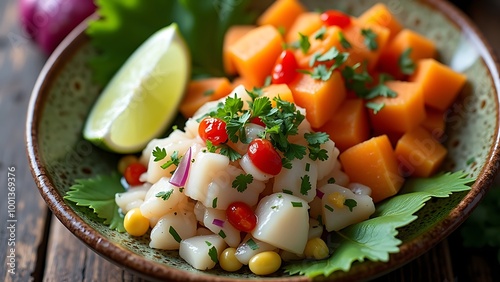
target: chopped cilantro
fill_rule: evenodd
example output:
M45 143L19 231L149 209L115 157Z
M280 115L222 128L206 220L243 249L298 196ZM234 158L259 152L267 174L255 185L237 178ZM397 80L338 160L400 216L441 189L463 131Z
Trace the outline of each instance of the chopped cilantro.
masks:
M327 133L323 132L316 132L312 133L306 133L305 132L304 137L308 143L308 144L312 145L313 144L322 144L326 143L329 139L329 135Z
M367 108L373 110L373 113L376 114L385 107L385 104L383 103L367 102L365 105Z
M271 209L278 209L278 206L274 205L275 206L271 206Z
M308 52L311 45L309 41L309 40L308 36L303 34L299 32L299 37L300 35L299 41L299 45L301 50L305 55Z
M293 207L303 207L302 202L294 202L292 201L291 203Z
M251 238L245 243L253 250L257 250L259 249L259 245Z
M212 96L215 92L215 90L213 89L209 89L203 92L203 96Z
M205 242L209 248L208 253L209 256L214 263L218 263L218 253L216 248L213 244L208 241L205 241Z
M335 178L331 177L327 180L328 185L329 184L334 184L336 182Z
M378 44L376 40L377 38L377 34L372 31L374 30L368 29L363 29L362 28L361 33L364 37L364 42L366 46L367 46L369 50L373 51L377 49L378 49Z
M173 238L174 238L176 242L180 243L182 239L173 226L170 226L169 228L169 232Z
M309 75L314 79L322 80L323 81L327 81L331 76L333 72L333 70L332 69L328 69L325 64L321 64L317 66L311 71L309 70L298 70L299 72L304 73Z
M368 88L368 84L372 82L373 79L366 69L366 64L363 64L364 68L360 71L359 69L362 65L359 63L351 67L346 65L342 71L342 75L344 78L347 89L355 92L357 96L362 97L367 94Z
M282 158L282 167L286 169L290 169L292 168L292 164L290 160L286 158Z
M406 49L405 50L398 59L398 64L400 69L403 74L410 75L415 71L416 66L415 62L411 59L410 54L411 56L412 48L410 47Z
M227 145L224 144L220 146L221 150L220 149L220 154L227 156L230 160L231 161L235 161L241 158L242 156L236 151Z
M225 239L227 237L224 231L221 229L218 234L221 238Z
M312 188L312 186L310 180L310 176L308 175L303 175L305 176L301 177L301 184L300 193L303 195L308 195L308 193Z
M218 199L216 196L212 201L212 208L217 208L217 203Z
M241 174L237 176L236 176L235 180L232 183L232 187L237 189L238 192L244 192L247 188L248 184L251 184L253 181L253 176L250 174Z
M381 74L379 77L379 81L378 85L369 90L363 98L368 99L372 99L380 96L383 97L393 97L391 98L397 97L397 93L385 85L385 82L393 78L389 75L385 74Z
M344 201L344 205L348 207L351 212L353 211L353 208L357 206L357 201L353 199L347 199Z
M339 35L340 43L343 48L348 49L352 48L352 46L350 42L348 41L347 40L344 35L343 32L340 31L338 34Z
M313 39L319 40L323 40L324 38L324 36L327 30L325 26L322 26L319 30L315 32L313 36L315 38Z
M293 192L292 191L287 189L283 189L282 192L286 194L293 195Z
M154 158L154 162L157 162L162 160L167 156L166 149L164 148L159 148L157 145L152 152L152 154Z
M286 34L286 30L285 27L280 25L280 26L277 27L277 29L280 34L280 35L284 36Z
M168 200L173 193L173 188L172 190L166 191L162 191L155 194L155 198L156 197L163 199L164 201Z
M327 205L324 206L328 211L333 212L334 210L331 206Z
M305 171L308 172L310 171L310 163L306 163L305 167Z
M161 166L162 169L166 169L171 166L173 165L178 166L180 162L180 159L178 155L178 151L174 151L171 156L171 159L162 165Z

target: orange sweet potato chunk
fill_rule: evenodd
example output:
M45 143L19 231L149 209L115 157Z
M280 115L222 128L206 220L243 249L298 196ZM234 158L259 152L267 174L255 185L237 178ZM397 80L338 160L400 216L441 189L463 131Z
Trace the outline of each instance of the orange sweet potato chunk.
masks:
M253 25L235 25L230 27L227 31L224 36L223 49L223 64L224 70L227 75L234 75L237 73L236 68L234 65L233 59L229 50L229 47L237 41L251 30L256 27Z
M329 133L330 139L334 141L337 148L342 152L355 145L369 139L370 135L370 130L366 108L362 99L348 99L343 102L339 108L333 115L331 119L323 126L318 129L317 131Z
M398 95L395 97L378 97L368 101L379 105L383 104L384 105L381 110L376 113L373 109L368 110L371 123L376 132L383 133L399 132L402 133L406 132L421 124L424 120L426 116L423 93L419 84L413 82L395 81L389 81L384 83L388 88L394 91Z
M389 40L393 39L403 28L402 24L398 21L385 4L381 3L377 3L362 14L357 18L361 23L374 24L387 28L390 30Z
M294 81L289 85L292 92L295 103L299 106L306 109L306 117L313 128L318 128L324 125L332 116L346 97L346 91L342 76L339 71L334 71L331 76L327 81L312 78L310 74L298 73Z
M273 107L276 107L276 102L272 99L279 96L281 100L287 101L293 103L294 103L294 99L291 91L287 84L272 84L268 86L267 86L262 89L262 94L270 99Z
M435 58L437 53L435 45L433 41L414 31L408 29L404 29L397 34L393 40L391 40L382 53L379 59L378 67L382 72L386 72L392 75L396 79L401 80L407 76L401 71L399 63L401 57L407 49L412 48L409 56L415 63L422 59L431 58Z
M295 50L294 54L298 63L299 67L304 68L310 68L309 63L312 57L316 54L324 54L333 47L340 48L340 40L339 33L343 30L337 26L328 26L325 31L322 38L317 38L316 34L312 33L308 38L310 46L305 54L300 48Z
M185 96L183 100L180 105L179 109L182 115L187 118L193 116L196 111L204 104L210 101L214 101L226 96L231 92L233 88L231 84L227 78L223 77L215 77L211 78L206 78L197 80L193 80L189 82Z
M417 63L417 67L413 75L409 77L409 80L421 84L424 95L425 104L436 109L443 111L450 107L453 102L466 82L467 79L465 75L454 71L449 67L433 59L423 59Z
M306 12L301 14L300 14L286 33L285 40L287 43L291 43L295 42L300 39L299 33L304 35L309 36L316 32L322 27L323 23L320 18L320 14L316 12Z
M429 177L436 173L444 160L448 150L440 143L425 129L419 126L404 134L402 138L398 142L395 149L395 153L400 166L403 170L406 176L425 177Z
M271 25L277 28L282 28L286 31L288 31L298 16L306 11L306 10L298 0L277 0L270 6L258 17L257 22L258 25Z
M238 73L251 84L262 86L264 83L267 76L271 74L272 69L278 57L282 50L282 43L284 42L281 35L276 28L270 25L263 25L265 26L260 26L250 31L229 47L229 51Z
M435 139L440 140L443 136L445 132L446 126L446 124L445 113L441 111L433 109L434 108L426 108L426 117L422 123L421 122L421 126L430 132L431 134Z
M371 196L374 202L379 202L396 194L400 189L404 182L404 178L400 174L397 161L396 156L387 135L381 135L370 139L354 146L341 153L339 157L342 165L351 182L355 182L363 184L371 188L372 192Z

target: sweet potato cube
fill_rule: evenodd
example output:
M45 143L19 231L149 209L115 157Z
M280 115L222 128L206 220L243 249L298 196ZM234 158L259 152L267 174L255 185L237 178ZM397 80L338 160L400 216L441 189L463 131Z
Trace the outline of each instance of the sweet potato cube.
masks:
M270 25L263 25L265 26L260 26L250 31L229 47L230 55L233 59L237 72L250 84L262 86L264 83L267 76L271 74L272 69L278 57L282 50L282 46L283 40L281 35L276 28Z
M407 76L402 71L399 63L401 57L407 50L411 48L409 55L409 58L415 63L422 59L431 58L436 57L437 52L436 47L433 41L421 35L414 31L408 29L404 29L397 34L393 40L391 40L382 53L379 60L378 67L382 72L387 72L397 79L402 79Z
M233 59L229 50L229 47L237 41L251 30L255 28L255 25L236 25L229 27L224 36L223 49L223 64L224 70L227 75L235 75L237 72L236 68L234 65Z
M294 99L291 91L287 84L272 84L262 89L263 95L264 96L268 97L271 101L273 107L276 107L276 102L272 99L279 96L281 100L287 101L293 103L294 103Z
M426 108L426 117L422 123L421 124L422 127L429 131L434 138L438 140L440 140L444 134L445 132L446 126L445 113L441 111L433 109L434 108Z
M372 109L368 110L371 123L376 132L382 133L397 132L403 133L408 131L421 124L424 120L426 116L423 93L419 84L411 82L397 81L389 81L384 83L388 88L394 91L398 95L395 97L378 97L371 100L369 102L384 106L377 112Z
M450 107L453 102L460 92L467 80L466 76L453 70L449 67L433 59L425 59L417 62L417 67L413 75L409 77L409 80L420 84L424 95L425 104L436 109L443 111Z
M340 39L339 34L343 30L337 26L330 26L326 28L326 29L322 37L318 39L315 33L309 35L308 39L310 46L305 54L300 48L294 52L298 65L302 68L310 68L309 63L312 57L316 54L324 54L333 47L340 48Z
M344 100L346 95L346 91L342 77L339 71L334 71L329 79L325 81L320 79L315 79L310 74L298 73L296 78L290 85L291 90L296 104L301 107L306 109L306 116L308 120L313 128L318 128L324 125L332 116Z
M333 115L331 119L324 125L317 130L319 131L329 133L330 139L334 141L337 148L342 152L355 145L369 139L370 135L370 131L367 111L366 113L366 108L362 99L348 99L343 102L339 108Z
M389 40L393 39L403 28L402 24L398 20L391 12L385 4L381 3L377 3L362 14L357 18L361 23L374 24L384 27L389 28L390 32Z
M231 84L227 78L223 77L213 77L211 78L206 78L197 80L193 80L188 83L187 90L184 98L180 105L179 109L182 115L187 118L192 116L202 105L210 101L214 101L226 96L231 92L233 88Z
M286 33L285 40L287 43L291 43L295 42L300 39L299 33L304 35L309 36L316 32L322 27L323 23L320 18L320 14L316 12L306 12L301 14L300 14Z
M288 31L298 16L306 11L306 10L298 0L277 0L272 4L261 14L257 20L257 25L271 25L277 28L282 28L286 31Z
M352 48L344 48L339 44L339 49L344 52L349 52L349 57L347 61L347 65L352 66L359 63L367 63L368 70L373 70L376 66L379 59L388 42L390 33L389 29L378 25L360 22L354 19L349 26L343 30L344 38L351 44ZM367 43L368 39L373 36L374 40L371 40L377 45L371 46Z
M446 156L447 152L447 149L433 137L429 131L419 126L404 134L398 142L395 149L395 153L400 166L404 172L406 176L425 177L430 177L438 170Z
M371 196L374 202L379 202L387 198L396 194L402 186L404 179L399 172L396 156L387 135L381 135L370 139L354 146L341 153L339 157L342 165L351 182L355 182L363 184L371 188L372 192Z

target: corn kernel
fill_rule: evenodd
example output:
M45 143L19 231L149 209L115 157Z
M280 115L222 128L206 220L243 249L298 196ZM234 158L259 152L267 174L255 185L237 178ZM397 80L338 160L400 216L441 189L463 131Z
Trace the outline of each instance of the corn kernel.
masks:
M132 155L124 155L118 162L117 168L119 172L119 173L123 175L125 171L125 170L130 164L138 162L138 158L136 156Z
M328 201L337 208L342 208L344 205L345 200L345 196L342 194L338 192L334 192L328 195Z
M149 219L143 216L140 210L140 208L134 208L127 212L124 219L124 227L127 232L128 233L133 236L141 236L143 235L148 231L149 227Z
M267 275L271 274L275 272L280 268L281 264L281 258L277 252L271 251L267 251L256 254L252 257L249 262L249 267L252 272L257 275Z
M329 254L329 250L326 244L321 238L317 237L316 237L309 240L308 241L305 248L304 253L307 258L313 258L318 260L326 258Z
M222 269L227 270L225 271L233 272L238 270L242 267L242 263L241 262L237 260L236 255L235 257L236 249L234 248L226 248L221 254L219 258L219 263Z

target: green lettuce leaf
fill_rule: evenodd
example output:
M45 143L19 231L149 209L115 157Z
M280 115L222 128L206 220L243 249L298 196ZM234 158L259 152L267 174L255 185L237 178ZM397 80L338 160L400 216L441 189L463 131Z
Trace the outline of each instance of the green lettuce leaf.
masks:
M328 246L334 250L332 255L327 259L319 261L303 261L285 266L285 270L291 274L299 274L313 277L321 275L328 276L336 271L349 271L353 262L366 260L387 262L390 254L398 252L401 241L397 238L398 228L409 224L418 217L414 214L424 206L426 201L434 197L448 197L452 192L466 191L471 188L467 185L474 181L463 172L441 174L430 178L420 178L408 180L400 194L387 200L376 206L376 210L371 219L352 225L337 232L330 233L327 242Z
M156 31L172 22L176 22L189 47L193 63L193 75L197 76L201 75L224 76L222 61L222 45L225 32L233 24L248 24L256 17L247 11L250 0L213 0L209 1L187 0L96 0L99 18L90 21L86 32L98 53L90 62L94 80L102 85L106 84L137 47Z
M99 218L103 219L103 223L109 226L110 229L119 231L120 232L125 232L123 224L123 217L120 213L117 205L115 201L115 194L117 193L126 192L120 182L120 175L116 173L109 175L101 175L88 179L77 179L63 198L75 203L78 206L82 206L90 208Z

